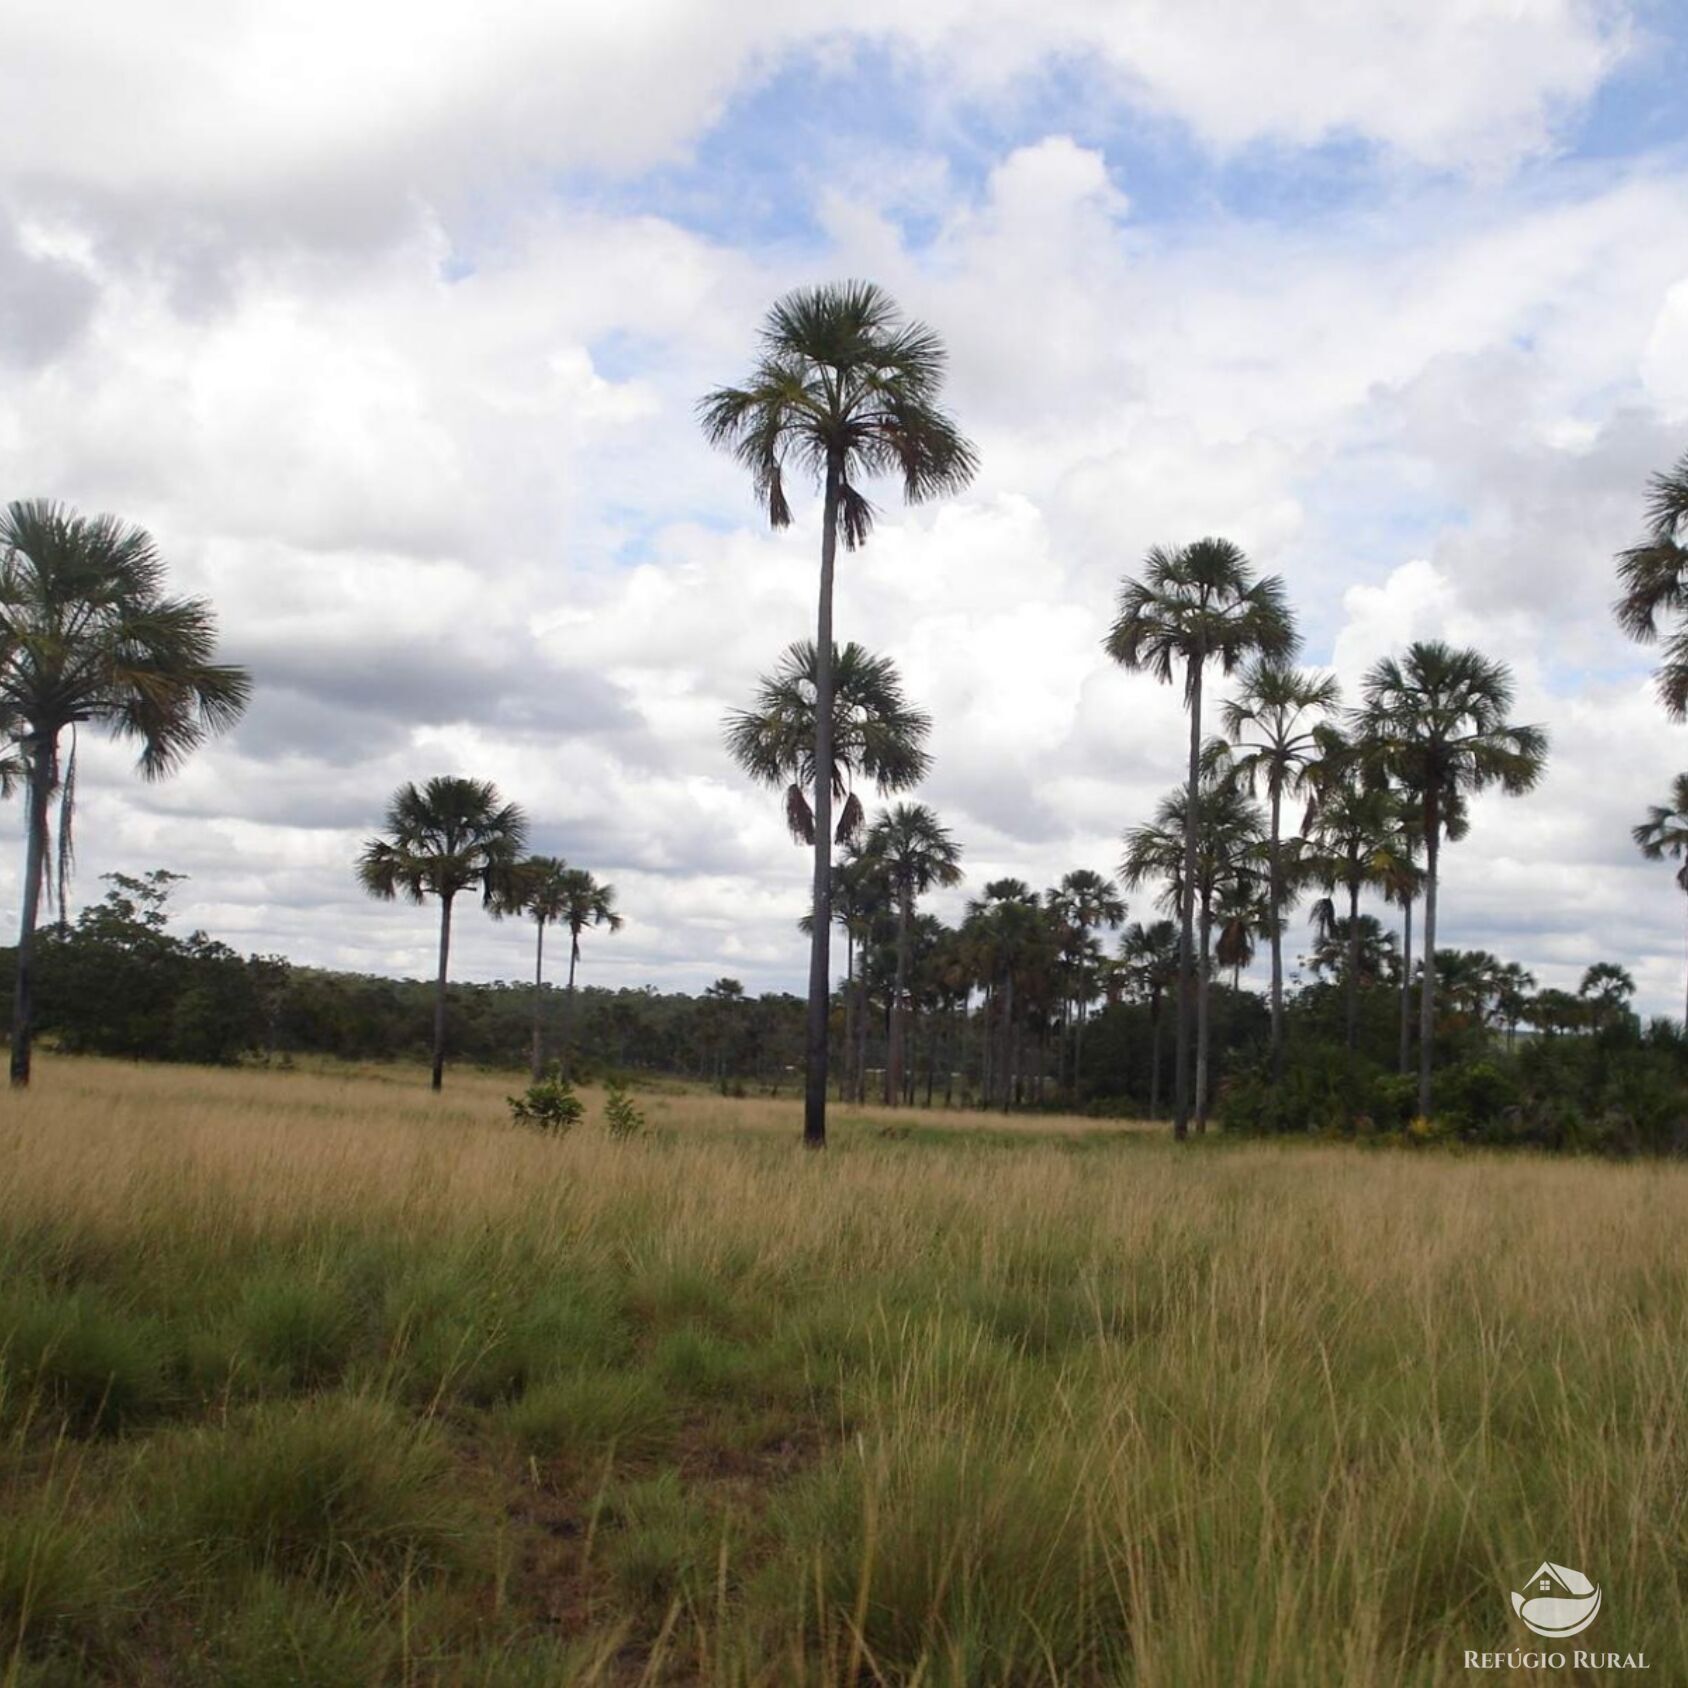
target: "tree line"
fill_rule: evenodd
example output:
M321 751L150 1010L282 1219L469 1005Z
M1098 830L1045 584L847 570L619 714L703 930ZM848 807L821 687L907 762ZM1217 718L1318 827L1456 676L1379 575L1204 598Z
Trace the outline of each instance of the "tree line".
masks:
M803 1048L804 1142L821 1146L833 1064L842 1096L908 1099L913 1071L977 1073L979 1095L1002 1104L1086 1094L1084 1042L1095 1009L1145 1007L1152 1044L1151 1107L1159 1103L1162 1010L1173 1020L1170 1087L1175 1134L1204 1129L1216 1096L1216 1011L1262 944L1271 958L1265 1029L1266 1084L1282 1085L1290 1040L1283 937L1309 897L1320 953L1341 955L1343 1054L1355 1052L1377 947L1361 897L1380 896L1400 909L1398 1067L1415 1067L1415 1117L1433 1117L1440 1031L1438 902L1445 848L1465 835L1469 798L1486 790L1527 793L1546 765L1546 732L1514 718L1511 673L1483 652L1424 640L1375 664L1346 705L1328 676L1296 666L1300 640L1283 585L1223 537L1154 548L1122 583L1104 649L1124 669L1181 687L1189 724L1183 777L1149 818L1127 829L1115 877L1081 868L1044 894L1011 877L987 883L954 933L933 928L919 900L961 877L962 849L929 805L900 799L869 819L861 793L905 799L927 774L929 718L908 700L892 662L833 636L833 592L840 557L868 541L877 515L866 489L889 475L912 503L961 490L976 472L977 454L940 403L946 356L940 338L869 283L799 289L771 307L748 380L712 391L699 404L703 433L742 464L771 526L790 525L792 476L812 482L822 500L816 638L794 643L725 730L729 752L754 780L783 790L787 826L813 856ZM76 731L89 724L136 743L142 776L159 778L244 711L251 677L216 658L216 622L205 601L169 596L154 541L133 525L39 500L8 505L0 530L0 788L24 792L26 849L11 1020L11 1079L28 1083L41 915L57 891L61 943L74 843ZM399 788L355 868L372 896L439 904L430 1052L438 1089L449 1042L452 909L471 894L495 917L531 918L536 932L525 1054L537 1076L555 1038L568 1057L582 935L621 925L613 888L559 856L529 853L527 816L486 781L449 774ZM1647 539L1619 555L1619 623L1638 640L1663 642L1659 691L1673 717L1688 713L1688 457L1655 481ZM1647 856L1676 858L1688 893L1688 774L1633 832ZM569 934L569 976L553 1026L544 950L548 928ZM1161 917L1128 927L1115 958L1101 953L1136 890L1149 893ZM830 936L838 926L846 949L843 989L835 994ZM884 1055L872 1068L867 1045L882 1008ZM1231 684L1209 732L1213 679Z

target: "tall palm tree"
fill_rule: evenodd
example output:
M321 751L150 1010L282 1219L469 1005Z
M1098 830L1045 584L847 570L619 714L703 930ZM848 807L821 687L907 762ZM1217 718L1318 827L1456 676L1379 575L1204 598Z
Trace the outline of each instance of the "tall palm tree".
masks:
M1237 772L1253 793L1264 787L1268 813L1268 902L1275 916L1270 923L1271 985L1271 1062L1274 1081L1281 1077L1283 1054L1283 992L1282 923L1291 897L1285 867L1281 809L1286 796L1298 796L1306 789L1308 769L1320 754L1315 729L1340 703L1340 689L1334 677L1316 675L1281 660L1263 659L1252 663L1244 673L1238 693L1223 708L1223 731L1231 744Z
M1431 1107L1436 958L1436 920L1440 847L1447 832L1447 819L1464 796L1494 786L1509 794L1523 794L1537 784L1546 762L1547 736L1540 727L1507 722L1515 693L1509 668L1473 649L1456 650L1441 642L1417 642L1400 658L1384 658L1368 672L1363 686L1364 705L1356 714L1357 735L1369 740L1386 771L1415 796L1420 808L1425 865L1418 1108L1427 1117Z
M1067 997L1077 1008L1074 1032L1073 1066L1076 1085L1085 1022L1090 1003L1095 999L1102 951L1093 934L1101 929L1114 930L1124 921L1128 909L1114 882L1095 870L1081 868L1068 872L1046 898L1046 906L1063 930L1063 963L1068 985Z
M715 389L700 402L700 418L707 439L729 450L748 471L773 528L791 524L785 477L792 468L818 482L822 496L821 550L816 641L813 767L833 766L833 593L838 539L853 550L869 537L875 513L860 484L871 476L899 476L906 501L918 502L961 489L973 476L976 461L973 449L938 403L946 360L941 340L927 326L904 319L889 295L872 284L854 281L799 290L777 301L764 321L757 364L746 384ZM824 1147L830 989L830 914L831 788L824 780L815 788L813 906L806 1040L804 1143Z
M446 1041L447 997L452 911L456 897L479 886L484 906L496 913L510 896L512 878L526 840L527 819L517 804L503 802L493 783L455 776L438 776L419 788L409 781L394 793L384 816L384 835L367 841L357 861L358 877L371 896L390 901L401 895L419 906L431 895L440 900L440 919L431 1084L435 1091L442 1089Z
M1309 846L1301 870L1332 894L1320 900L1313 919L1322 936L1328 936L1339 924L1333 895L1339 888L1347 892L1348 912L1343 928L1350 946L1345 975L1345 1046L1353 1051L1357 1038L1360 971L1360 897L1365 890L1387 888L1401 847L1397 835L1399 811L1393 796L1374 767L1367 768L1361 748L1329 728L1320 730L1321 756L1308 769L1312 794L1304 826Z
M925 776L931 761L924 748L931 729L930 717L908 701L893 661L873 655L853 641L833 654L832 728L828 736L830 777L820 789L814 756L816 709L819 687L814 643L800 640L787 648L773 674L760 679L752 708L728 713L724 726L728 751L752 779L776 789L784 785L787 825L798 844L813 844L817 838L817 813L839 805L831 842L842 844L854 838L862 826L863 808L853 786L857 780L870 781L882 795L913 788Z
M612 933L619 931L625 922L615 908L615 890L612 885L601 883L586 869L570 868L561 875L560 921L570 933L570 956L565 998L561 1041L565 1068L572 1064L571 1036L581 935L590 927L602 926Z
M1688 895L1688 773L1676 775L1672 783L1668 805L1649 805L1646 819L1632 829L1632 838L1645 857L1657 861L1669 856L1681 863L1674 877L1678 888ZM1685 1006L1684 1025L1688 1028L1688 1006Z
M1618 577L1622 591L1613 608L1622 629L1638 642L1652 644L1664 639L1661 664L1656 677L1659 694L1673 720L1688 718L1688 573L1688 456L1687 452L1670 470L1652 477L1648 514L1648 539L1618 555ZM1661 616L1674 618L1675 628L1666 636L1660 625Z
M546 927L562 919L567 909L568 865L562 858L533 855L518 864L506 885L496 893L496 911L506 914L525 915L535 921L536 941L531 1037L530 1072L533 1084L541 1081L545 1063L543 958Z
M1223 745L1209 745L1197 801L1197 850L1193 879L1185 878L1190 866L1186 845L1190 833L1187 791L1180 786L1165 797L1152 820L1126 833L1126 853L1121 866L1121 880L1133 887L1155 878L1166 882L1161 905L1180 911L1188 901L1197 912L1194 1115L1198 1132L1205 1130L1209 1092L1209 1039L1211 1020L1211 957L1214 920L1220 897L1251 897L1261 889L1264 850L1262 816L1233 777L1222 755Z
M1175 1134L1180 1140L1188 1135L1190 1038L1194 991L1194 921L1203 675L1209 661L1217 661L1226 676L1250 658L1289 660L1299 643L1280 578L1258 579L1242 550L1227 540L1208 537L1178 549L1156 547L1146 556L1142 580L1127 579L1122 585L1116 619L1104 643L1108 654L1130 671L1150 671L1163 683L1171 683L1181 668L1190 725L1182 886L1180 984L1175 1042Z
M242 715L251 690L246 670L216 661L216 620L205 600L165 595L165 566L149 533L112 516L85 517L58 503L35 500L10 503L0 514L0 727L13 742L0 783L23 782L27 792L26 841L10 1059L11 1084L29 1084L32 1052L34 939L48 864L49 808L59 798L58 873L62 914L75 796L75 731L84 722L139 745L138 769L146 780L166 776L211 733L229 728ZM73 735L71 753L61 766L60 741L67 730Z
M1118 951L1125 965L1131 984L1149 1003L1151 1032L1150 1119L1159 1118L1161 1067L1162 1004L1165 993L1176 985L1179 976L1180 940L1177 923L1165 919L1148 923L1135 922L1122 932Z
M927 804L900 803L881 816L870 829L866 849L883 863L894 887L897 906L896 968L885 1087L886 1104L898 1102L902 1098L907 1035L907 990L916 899L933 888L957 885L962 877L960 847Z
M969 901L963 935L986 995L983 1023L986 1038L985 1093L987 1104L994 1088L1005 1112L1013 1106L1018 1091L1020 1030L1026 1016L1025 1004L1043 964L1050 933L1039 895L1017 877L988 882L982 899ZM994 1014L999 1036L994 1061L990 1046L990 1026Z

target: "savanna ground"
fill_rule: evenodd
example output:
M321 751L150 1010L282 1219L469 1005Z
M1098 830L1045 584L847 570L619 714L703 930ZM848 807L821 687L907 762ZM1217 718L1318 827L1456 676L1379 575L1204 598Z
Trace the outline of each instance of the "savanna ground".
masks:
M845 1683L1421 1684L1468 1681L1464 1650L1535 1646L1506 1599L1543 1557L1584 1569L1604 1587L1604 1609L1582 1645L1646 1653L1654 1684L1688 1681L1688 1168L1210 1141L1179 1151L1157 1129L841 1110L825 1156L798 1149L796 1103L643 1094L650 1132L613 1142L590 1093L588 1119L563 1141L510 1126L503 1077L455 1072L436 1099L419 1071L231 1072L44 1059L32 1092L0 1101L0 1673L4 1684Z

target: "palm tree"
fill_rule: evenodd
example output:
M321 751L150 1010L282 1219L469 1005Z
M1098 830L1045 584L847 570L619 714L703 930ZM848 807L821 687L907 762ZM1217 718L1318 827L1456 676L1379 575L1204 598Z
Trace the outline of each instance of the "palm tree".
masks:
M250 695L250 676L239 667L216 662L216 617L203 599L165 596L165 566L149 533L112 516L84 517L59 503L37 500L10 503L0 515L0 728L16 745L5 757L0 785L26 784L26 847L9 1072L14 1087L29 1084L32 1052L34 939L48 864L49 808L59 797L58 876L62 916L75 797L75 733L84 722L139 745L138 767L146 780L166 776L211 733L237 722ZM60 739L70 731L71 752L61 766Z
M953 886L961 881L960 847L927 805L900 803L880 817L870 830L866 849L885 865L895 892L897 908L896 966L889 1048L885 1081L885 1101L890 1104L901 1100L907 1039L907 990L910 960L909 947L917 898L933 888Z
M833 767L833 590L838 538L853 550L870 534L875 512L859 483L875 475L896 474L910 503L962 489L975 472L974 451L938 403L946 361L942 343L925 325L904 320L889 295L870 283L850 282L799 290L777 301L764 321L758 362L746 384L713 390L700 403L700 418L707 439L731 451L748 472L773 528L792 522L785 481L790 468L818 480L822 495L821 557L816 646L813 767ZM824 1147L830 987L830 915L831 787L824 780L815 787L813 911L807 1020L804 1143Z
M1206 538L1176 550L1157 546L1146 556L1143 579L1123 582L1117 617L1104 643L1108 654L1130 671L1146 670L1170 684L1181 667L1190 726L1182 884L1180 985L1175 1046L1175 1136L1187 1137L1189 1113L1189 1050L1194 988L1194 920L1203 674L1209 661L1217 661L1226 676L1250 658L1288 660L1299 643L1280 578L1258 579L1241 549L1223 539Z
M1004 878L986 884L983 899L968 902L963 935L986 995L983 1024L986 1039L983 1089L988 1105L993 1089L999 1091L1004 1112L1013 1106L1018 1088L1020 1028L1025 1018L1025 1004L1043 964L1050 933L1040 898L1022 879ZM999 1032L999 1046L993 1061L989 1035L993 1011Z
M1632 829L1632 838L1648 860L1660 860L1669 855L1681 864L1674 877L1679 889L1688 894L1688 773L1677 775L1672 783L1669 804L1649 806L1646 820ZM1684 1025L1688 1027L1688 1007L1685 1007Z
M1364 707L1355 715L1360 735L1369 740L1386 771L1415 796L1420 808L1425 863L1418 1106L1420 1115L1429 1116L1432 1096L1431 1064L1434 1032L1436 915L1440 845L1447 832L1447 819L1464 796L1494 786L1509 794L1527 793L1540 779L1547 755L1547 736L1540 727L1506 722L1515 695L1508 667L1472 649L1456 650L1440 642L1416 642L1402 658L1384 658L1369 671L1364 682Z
M1092 869L1078 869L1068 872L1046 898L1046 906L1061 928L1063 969L1068 983L1067 1000L1076 1004L1073 1057L1074 1080L1077 1084L1083 1032L1089 1005L1095 999L1102 951L1093 934L1100 928L1115 929L1126 919L1127 906L1113 881Z
M401 895L419 906L432 894L441 905L431 1082L434 1091L442 1089L446 1039L447 993L452 910L456 896L478 885L484 906L496 913L509 899L513 875L526 839L527 820L517 805L503 802L493 783L455 776L439 776L420 788L409 782L397 789L386 810L383 836L368 840L357 862L357 874L368 893L388 902Z
M565 1070L572 1064L570 1043L581 935L590 927L602 925L611 933L619 931L625 922L615 910L614 886L598 882L591 873L583 869L566 869L561 878L560 921L570 932L570 957L563 1016L562 1045Z
M1132 985L1149 1001L1151 1034L1150 1119L1158 1119L1160 1098L1162 1009L1163 995L1177 983L1180 963L1180 937L1176 922L1165 919L1149 923L1135 922L1122 932L1118 951Z
M1188 797L1183 786L1166 795L1152 820L1126 833L1126 854L1121 866L1121 879L1132 888L1154 878L1165 881L1162 905L1179 911L1189 902L1196 910L1195 1090L1194 1109L1197 1132L1205 1130L1209 1092L1209 1061L1211 945L1215 913L1221 897L1251 896L1260 890L1263 849L1262 817L1230 773L1222 754L1222 743L1207 746L1202 782L1198 791L1196 836L1198 841L1193 880L1186 877L1189 865L1186 843L1190 835Z
M562 919L567 909L567 887L569 870L563 858L533 855L518 864L506 885L496 895L497 913L531 916L536 926L536 951L532 1016L530 1071L533 1084L541 1082L545 1064L543 956L546 927Z
M882 795L912 788L923 779L931 763L924 746L932 727L929 715L909 704L893 661L875 656L853 642L834 652L833 721L829 736L830 774L823 793L817 784L814 751L818 682L814 643L800 640L789 647L772 675L761 678L752 709L730 712L725 721L726 748L753 780L776 789L784 785L787 825L797 843L815 843L817 811L839 805L832 842L843 844L859 833L864 810L852 786L858 779L870 780Z
M1244 673L1238 694L1223 705L1223 732L1231 743L1237 772L1253 793L1264 787L1268 802L1268 901L1274 915L1270 925L1271 977L1271 1059L1274 1081L1281 1077L1283 1053L1283 996L1282 923L1290 897L1283 857L1282 806L1284 798L1304 792L1310 766L1320 754L1315 730L1323 716L1337 709L1341 691L1334 677L1315 675L1277 659L1253 662Z
M1346 973L1345 1047L1353 1051L1357 1037L1359 988L1360 898L1363 890L1388 886L1400 849L1397 837L1398 808L1388 788L1364 763L1361 749L1328 728L1320 732L1321 757L1308 771L1312 794L1304 827L1310 848L1301 865L1304 875L1321 883L1328 893L1346 889L1349 908L1344 929L1350 945ZM1314 924L1326 936L1338 924L1334 896L1329 894L1315 907Z
M1687 452L1670 471L1652 477L1648 514L1649 533L1647 540L1619 554L1618 578L1623 591L1613 608L1622 630L1640 643L1653 644L1661 639L1660 615L1675 617L1676 627L1664 641L1661 664L1656 677L1660 696L1673 720L1688 718L1688 624L1682 619L1688 610L1688 475Z
M1498 973L1499 992L1497 1000L1497 1011L1506 1028L1508 1050L1515 1048L1517 1026L1527 1013L1530 996L1536 986L1536 977L1515 961L1503 965Z

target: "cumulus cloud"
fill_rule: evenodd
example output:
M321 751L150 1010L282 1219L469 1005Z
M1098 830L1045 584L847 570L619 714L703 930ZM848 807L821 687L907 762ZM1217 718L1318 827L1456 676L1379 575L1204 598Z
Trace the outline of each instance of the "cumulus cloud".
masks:
M784 287L823 275L873 273L949 342L952 404L983 452L977 485L945 505L904 512L886 487L880 530L840 568L839 629L894 657L935 724L930 799L963 839L972 883L1116 863L1120 836L1179 774L1183 728L1177 692L1112 669L1100 651L1118 583L1150 544L1223 531L1289 580L1316 659L1354 686L1370 660L1412 635L1477 641L1516 665L1522 714L1554 733L1553 772L1530 800L1484 802L1449 867L1447 941L1502 948L1561 984L1596 956L1635 964L1655 1006L1677 1001L1676 909L1667 877L1630 858L1626 826L1675 772L1679 743L1606 615L1611 553L1631 536L1648 473L1678 455L1688 326L1688 183L1670 158L1510 169L1553 152L1628 47L1622 10L1555 0L1325 6L1009 4L698 6L651 0L606 10L255 4L110 14L88 31L58 7L23 6L0 77L9 114L0 145L0 455L7 487L120 510L155 529L183 586L211 594L259 692L243 726L164 785L138 785L120 748L87 745L83 891L104 868L186 870L187 915L238 942L316 962L425 973L430 917L362 900L349 863L398 782L456 770L494 778L533 813L536 842L616 881L630 923L587 955L589 980L697 986L726 971L755 988L798 985L805 868L770 794L747 787L726 761L719 723L813 616L816 509L769 534L737 469L698 438L695 397L748 364L759 312ZM825 66L838 138L773 233L685 220L659 188L773 80ZM1354 201L1289 217L1214 200L1147 213L1146 157L1039 103L1050 84L1290 183L1308 149L1355 142L1376 155ZM520 973L524 940L512 928L464 922L462 968L483 977ZM852 111L881 101L887 62L922 108L854 143ZM0 896L15 898L15 863L0 853Z

